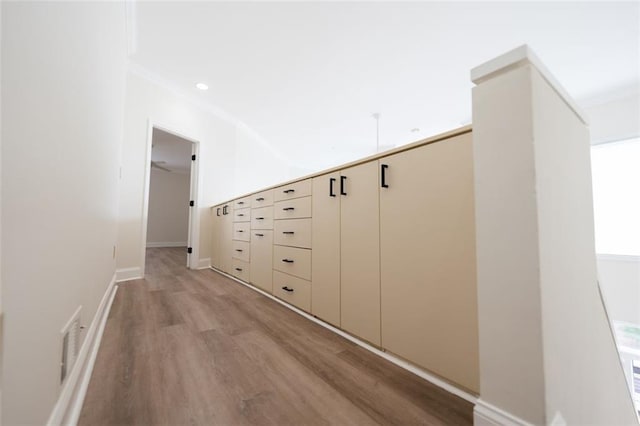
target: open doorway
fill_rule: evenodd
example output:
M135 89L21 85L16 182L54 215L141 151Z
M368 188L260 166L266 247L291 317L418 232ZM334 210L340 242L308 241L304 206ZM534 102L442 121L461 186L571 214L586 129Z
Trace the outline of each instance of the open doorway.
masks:
M197 178L196 162L198 143L160 127L150 125L146 194L145 199L145 217L143 241L144 252L148 248L176 247L183 248L188 268L197 268L196 254L193 247L197 238L196 224L197 212L196 208Z

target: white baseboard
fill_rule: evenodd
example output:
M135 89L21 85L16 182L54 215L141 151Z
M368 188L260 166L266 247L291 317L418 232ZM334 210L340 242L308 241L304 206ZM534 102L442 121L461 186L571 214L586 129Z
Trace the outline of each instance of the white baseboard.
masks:
M76 361L63 386L59 397L47 422L49 426L66 425L76 425L80 414L93 369L95 361L111 306L117 290L116 281L116 275L114 274L99 305L96 313L88 329L87 334L79 351Z
M479 398L476 402L474 409L474 426L532 426L532 424L525 421L497 407L486 402Z
M142 271L140 267L133 267L129 268L125 268L116 270L116 282L120 282L143 278Z
M207 269L211 267L211 259L209 258L202 258L204 259L199 259L198 265L198 269Z
M153 248L174 247L187 247L188 243L186 241L184 242L147 242L146 245L147 248Z
M439 387L471 403L476 403L477 397L408 362L389 353L383 351L309 314L283 301L268 293L213 267L209 268L251 289L262 294L313 322L320 325L371 352L414 374Z

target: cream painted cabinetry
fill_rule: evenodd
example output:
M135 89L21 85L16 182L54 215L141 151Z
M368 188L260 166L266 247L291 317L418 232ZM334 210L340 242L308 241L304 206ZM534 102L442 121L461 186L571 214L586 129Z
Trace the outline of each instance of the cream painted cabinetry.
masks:
M377 156L336 170L238 199L224 206L222 216L214 217L214 243L212 265L272 294L282 300L470 391L479 392L478 327L477 311L472 138L468 129L422 142L387 155Z
M340 204L340 272L341 328L367 341L380 346L380 274L378 166L377 160L342 170L339 183Z
M212 219L212 229L211 252L211 266L217 269L221 269L221 254L222 232L222 216L223 205L219 205L212 207L211 213L213 218Z
M312 190L313 192L312 225L313 245L311 267L312 265L311 308L312 314L336 326L340 327L340 255L341 251L340 244L340 204L341 198L338 191L340 172L336 172L313 178Z
M222 215L220 218L220 231L221 239L219 247L220 267L221 270L227 273L231 273L232 269L232 252L233 230L233 208L232 204L225 204L221 206L222 208Z
M267 190L252 196L251 223L251 232L250 239L252 258L250 266L252 284L270 293L273 293L273 272L272 268L273 256L273 190Z
M384 348L466 388L477 392L479 388L478 363L478 321L477 316L473 168L471 134L467 133L440 143L431 144L390 156L379 160L380 168L384 167L385 186L380 191L380 231L382 344Z

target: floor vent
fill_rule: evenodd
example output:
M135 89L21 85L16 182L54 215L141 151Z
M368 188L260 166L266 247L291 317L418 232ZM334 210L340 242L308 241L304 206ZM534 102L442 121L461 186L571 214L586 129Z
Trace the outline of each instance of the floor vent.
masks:
M60 380L60 384L64 383L66 378L71 371L75 363L79 351L81 323L80 322L80 317L81 307L79 307L61 331L62 338L62 342Z

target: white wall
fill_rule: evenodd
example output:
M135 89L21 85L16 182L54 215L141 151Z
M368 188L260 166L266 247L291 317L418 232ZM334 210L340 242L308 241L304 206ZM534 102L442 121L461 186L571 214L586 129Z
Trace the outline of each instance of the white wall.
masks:
M46 3L2 2L2 246L13 248L2 252L2 291L5 316L4 337L2 424L45 424L58 397L61 349L61 329L78 306L82 305L82 324L89 325L116 269L113 254L117 222L119 148L122 138L126 66L124 5L120 3Z
M609 316L613 320L622 321L636 324L640 324L640 256L630 256L599 254L597 263L598 267L598 277L605 299Z
M475 409L477 424L492 424L485 419L499 417L506 413L533 424L599 424L636 425L637 421L597 283L592 210L583 208L592 204L589 134L584 120L571 101L529 49L520 48L474 70L476 86L473 91L474 138L481 380L480 399Z
M150 182L147 239L147 246L161 247L186 246L188 239L188 229L190 189L190 175L185 173L169 172L152 168Z
M200 233L199 244L193 248L198 259L205 260L210 257L211 225L210 207L216 203L227 200L241 194L289 179L289 165L244 127L226 118L221 118L189 98L151 79L134 66L133 71L128 73L124 145L122 152L122 185L119 216L117 268L121 271L131 271L139 273L143 262L143 207L146 166L147 162L147 136L149 120L162 128L200 142L198 195L196 199Z

